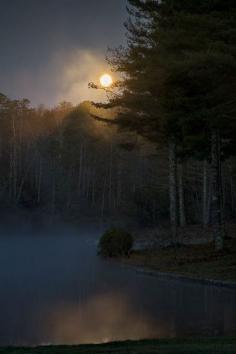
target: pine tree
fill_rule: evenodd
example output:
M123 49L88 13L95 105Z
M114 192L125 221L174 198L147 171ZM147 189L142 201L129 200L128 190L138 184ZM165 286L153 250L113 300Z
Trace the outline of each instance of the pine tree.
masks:
M221 188L220 163L224 153L232 144L234 137L229 135L229 131L235 129L235 100L234 96L235 88L236 62L235 58L236 28L235 1L229 0L224 2L217 0L167 0L160 2L154 1L129 0L129 8L130 20L126 23L127 33L127 48L121 47L110 52L108 61L114 70L122 74L123 80L117 83L115 92L111 97L106 107L120 107L120 112L116 120L122 128L134 131L159 145L163 143L169 145L170 167L170 216L173 240L176 241L177 216L176 175L177 158L191 157L211 160L213 188L212 217L216 249L221 249L223 245L223 217L221 197Z

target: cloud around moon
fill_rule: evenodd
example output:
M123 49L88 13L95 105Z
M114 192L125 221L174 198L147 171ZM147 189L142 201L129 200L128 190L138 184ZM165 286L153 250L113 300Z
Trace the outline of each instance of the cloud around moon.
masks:
M88 83L90 82L99 83L100 78L103 73L107 71L107 64L105 60L103 55L95 51L87 50L77 50L72 53L61 59L57 65L59 65L59 69L60 75L57 79L57 92L59 92L56 98L56 101L66 100L76 104L86 100L99 101L104 101L106 97L105 93L101 90L88 89Z

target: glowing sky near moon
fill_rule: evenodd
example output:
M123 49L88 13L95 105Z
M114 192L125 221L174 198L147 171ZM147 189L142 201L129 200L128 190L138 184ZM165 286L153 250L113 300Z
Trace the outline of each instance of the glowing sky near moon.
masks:
M10 0L0 0L0 40L1 44L0 67L0 91L12 98L28 97L34 106L43 103L50 106L55 105L58 101L66 99L75 104L87 99L98 100L105 94L95 90L88 90L88 82L99 82L100 77L107 69L105 58L107 47L114 47L124 43L124 32L123 23L126 18L126 0Z

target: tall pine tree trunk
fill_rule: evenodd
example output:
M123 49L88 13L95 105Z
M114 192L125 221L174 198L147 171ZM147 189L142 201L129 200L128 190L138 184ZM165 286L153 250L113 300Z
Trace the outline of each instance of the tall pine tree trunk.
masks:
M184 191L183 172L183 164L181 161L178 165L178 185L179 203L179 218L181 228L186 226L186 219L185 208L184 195Z
M222 185L221 170L221 148L220 135L218 131L214 130L211 137L212 159L211 163L212 173L212 214L213 234L215 242L215 249L218 251L222 249L224 244L223 219L222 202L222 188L221 183Z
M169 189L170 211L170 219L171 231L172 241L175 245L177 242L177 168L176 149L176 145L175 138L174 140L173 138L169 140Z
M209 211L208 204L208 164L207 160L204 160L203 165L203 179L202 204L203 202L202 209L202 223L204 227L208 225L209 218L208 217L208 209Z
M16 132L16 127L15 118L13 115L12 120L12 138L13 142L12 151L12 173L13 189L13 193L14 203L16 203L17 193L17 154L17 144L16 137L17 139Z
M110 146L110 153L109 170L109 197L108 195L109 203L109 212L111 212L114 202L112 196L113 198L113 185L112 181L113 167L113 146L111 141Z
M230 186L231 202L231 216L234 220L235 218L235 199L234 186L233 171L232 164L230 164Z

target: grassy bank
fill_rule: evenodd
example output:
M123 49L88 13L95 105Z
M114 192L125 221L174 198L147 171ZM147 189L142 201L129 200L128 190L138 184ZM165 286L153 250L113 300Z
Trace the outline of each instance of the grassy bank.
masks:
M176 247L171 247L134 251L129 258L124 260L126 263L138 266L142 266L146 268L166 273L172 273L194 278L218 280L221 281L225 281L236 282L236 239L230 239L226 241L224 250L220 252L215 252L213 243L198 245L184 245Z
M0 353L3 354L86 354L100 354L104 353L115 354L150 354L154 353L159 354L179 354L183 353L188 354L195 354L199 353L210 354L227 354L236 352L236 338L218 338L216 339L203 339L171 340L161 340L129 342L122 342L100 345L67 346L56 346L32 348L0 348Z

